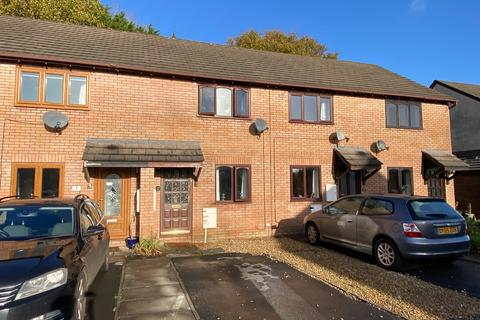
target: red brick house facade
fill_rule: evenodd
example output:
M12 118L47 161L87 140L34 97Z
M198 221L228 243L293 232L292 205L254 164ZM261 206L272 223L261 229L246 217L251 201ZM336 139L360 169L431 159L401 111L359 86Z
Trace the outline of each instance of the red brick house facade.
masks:
M417 195L427 195L437 189L426 179L427 163L433 162L438 170L435 182L448 202L454 203L453 180L449 180L455 169L442 162L451 153L449 109L455 103L449 98L375 66L285 55L172 40L150 36L0 16L0 29L11 33L0 32L0 109L2 122L0 196L29 192L38 196L73 196L82 192L99 201L108 217L112 234L119 241L130 234L145 237L152 235L172 241L204 241L203 210L208 207L217 209L217 227L208 231L208 239L262 236L301 230L301 221L312 203L327 201L326 188L336 184L337 194L361 192L411 192ZM326 63L334 76L345 77L344 86L325 80L314 79L309 83L292 74L290 82L253 75L248 79L239 74L258 57L281 65L291 58L297 71ZM112 62L98 55L98 42L109 37L120 40L112 45L116 49L138 50L139 59L155 51L149 59L159 59L161 66L111 56ZM203 54L212 54L201 61L190 61L196 71L181 70L157 50L174 46L178 60L189 61L188 52L197 49ZM45 128L44 114L54 109L68 117L69 125L58 133ZM230 58L245 55L244 67L230 70L225 66L216 71L201 63L220 64L225 51ZM382 164L376 166L367 160L359 165L344 155L353 150L363 160L365 151ZM96 44L83 43L81 35L75 40L79 43L66 43L72 32L97 36ZM15 37L21 38L29 34L32 48L15 46ZM254 130L254 121L259 118L266 122L269 129L260 134ZM376 153L372 146L378 140L385 141L389 149ZM62 83L60 96L46 89L49 84ZM332 137L339 128L349 139L334 141ZM408 129L401 126L404 109L407 115ZM39 97L28 96L27 89L32 92L30 79ZM143 41L144 46L133 46L131 41ZM276 73L267 64L265 74ZM362 67L374 73L361 75ZM351 75L340 71L351 67ZM57 99L57 104L46 102Z

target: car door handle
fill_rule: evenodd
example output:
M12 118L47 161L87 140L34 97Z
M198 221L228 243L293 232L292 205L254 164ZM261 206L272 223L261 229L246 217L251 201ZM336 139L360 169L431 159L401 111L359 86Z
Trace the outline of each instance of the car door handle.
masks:
M347 220L348 223L352 223L354 221L352 220Z

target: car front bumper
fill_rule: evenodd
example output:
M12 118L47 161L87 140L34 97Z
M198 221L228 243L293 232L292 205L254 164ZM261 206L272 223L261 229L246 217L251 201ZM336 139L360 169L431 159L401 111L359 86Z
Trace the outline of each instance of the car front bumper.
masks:
M470 239L466 234L465 236L440 239L414 238L408 238L404 241L398 244L399 249L403 257L407 259L423 259L438 258L459 257L468 253L470 248Z
M73 309L73 290L70 285L66 285L28 298L21 299L17 301L13 301L0 308L0 320L26 319L47 320L69 319Z

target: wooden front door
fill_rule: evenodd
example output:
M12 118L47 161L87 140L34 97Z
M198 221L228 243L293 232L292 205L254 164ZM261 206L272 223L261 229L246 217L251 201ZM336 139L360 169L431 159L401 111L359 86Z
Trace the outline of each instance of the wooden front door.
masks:
M95 185L95 197L103 211L107 222L109 231L112 239L125 239L128 235L128 227L130 212L129 213L130 195L130 169L116 168L102 168L98 170L98 174Z
M192 213L191 202L192 195L191 190L191 169L168 169L162 171L163 189L161 203L161 232L164 233L189 232L191 228Z

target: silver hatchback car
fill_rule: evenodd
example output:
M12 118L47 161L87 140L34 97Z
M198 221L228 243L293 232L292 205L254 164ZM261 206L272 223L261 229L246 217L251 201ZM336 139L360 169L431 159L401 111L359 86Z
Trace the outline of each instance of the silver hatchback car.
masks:
M327 205L322 209L307 215L304 220L305 230L309 242L313 244L323 241L336 244L374 256L380 266L387 269L400 269L405 259L440 258L450 262L468 253L470 245L470 240L467 234L467 228L464 218L453 208L442 199L401 195L355 195L341 198Z

